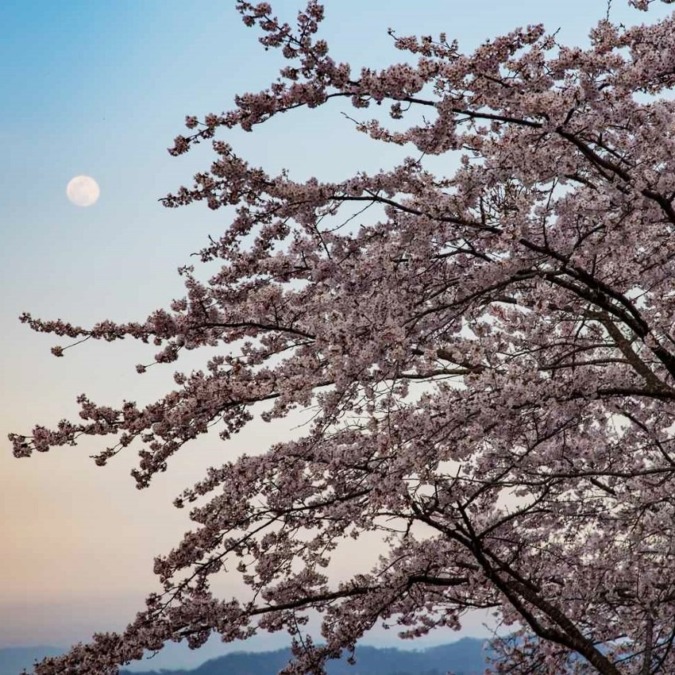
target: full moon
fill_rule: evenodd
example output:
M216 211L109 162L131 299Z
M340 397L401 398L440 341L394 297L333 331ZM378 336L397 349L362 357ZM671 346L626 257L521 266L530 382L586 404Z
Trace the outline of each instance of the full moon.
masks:
M74 204L81 207L87 207L93 205L98 199L100 195L100 190L99 186L95 180L88 176L81 175L73 178L69 181L66 189L66 193L69 200Z

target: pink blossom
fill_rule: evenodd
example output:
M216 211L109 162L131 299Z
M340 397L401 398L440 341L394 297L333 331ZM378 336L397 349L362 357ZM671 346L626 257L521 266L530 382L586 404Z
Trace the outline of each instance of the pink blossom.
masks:
M144 489L189 442L215 429L224 443L256 418L272 423L298 409L312 410L312 420L294 439L208 469L204 478L175 499L196 525L173 550L154 561L160 589L121 634L103 634L35 667L37 675L108 673L171 640L199 648L213 632L230 642L264 631L288 630L294 642L294 660L283 673L325 672L326 661L351 651L369 628L385 623L410 640L444 626L458 631L472 608L490 608L513 633L494 642L492 673L675 673L675 456L672 433L675 411L675 108L675 16L628 28L603 20L591 31L588 49L564 47L539 24L517 29L466 54L446 38L393 36L395 47L418 59L377 70L336 63L319 34L324 8L310 0L294 26L277 19L268 3L237 2L245 24L258 27L265 49L278 49L289 63L266 91L240 94L232 111L185 119L192 136L177 136L171 154L181 154L207 139L213 143L214 163L163 201L170 208L203 201L212 209L234 207L229 225L200 252L201 261L221 265L209 279L199 279L199 266L183 268L186 295L138 323L101 322L91 328L21 316L32 329L80 341L134 338L156 346L156 365L178 362L186 351L209 349L202 369L174 373L175 388L151 404L112 407L78 396L79 419L10 436L17 458L77 443L83 434L110 439L94 460L102 466L120 453L137 449L136 485ZM295 180L287 171L275 176L247 162L215 134L272 123L278 113L321 106L338 97L356 109L355 130L378 142L411 147L411 158L373 174L360 172L341 181ZM334 580L334 559L346 542L379 533L385 554L342 583ZM251 598L215 598L209 582L220 574L239 575ZM322 642L303 635L310 611L322 617ZM428 155L453 155L447 174L430 171ZM630 0L639 10L651 3Z

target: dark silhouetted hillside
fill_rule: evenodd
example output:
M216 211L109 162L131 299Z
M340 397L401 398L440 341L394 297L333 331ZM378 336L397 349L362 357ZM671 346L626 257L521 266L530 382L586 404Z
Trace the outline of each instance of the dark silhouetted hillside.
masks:
M457 642L420 651L409 651L392 648L358 647L356 651L356 664L352 666L344 660L328 663L328 675L446 675L449 671L455 675L481 675L486 667L483 649L484 641L477 639L465 638ZM209 661L192 670L167 670L147 672L143 675L276 675L290 660L290 649L267 652L241 652L229 654ZM120 675L135 675L127 671L121 671Z

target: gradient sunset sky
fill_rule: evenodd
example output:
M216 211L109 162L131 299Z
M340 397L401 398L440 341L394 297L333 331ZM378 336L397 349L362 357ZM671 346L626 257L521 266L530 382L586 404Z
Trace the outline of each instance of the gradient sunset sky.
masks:
M77 416L76 395L85 392L96 402L118 404L125 398L147 403L166 391L174 368L156 368L139 377L134 364L152 361L152 349L130 343L86 343L57 360L49 351L60 339L33 333L17 321L21 312L87 325L103 319L139 320L183 293L176 269L222 229L227 215L201 206L167 211L157 200L208 166L213 156L209 146L175 159L166 152L174 136L184 132L183 117L230 109L234 94L265 88L275 78L281 58L258 45L256 32L243 26L231 0L3 0L0 4L0 111L3 160L0 164L0 264L2 340L0 358L0 645L65 644L87 639L96 630L122 629L155 587L152 558L169 550L188 526L187 512L171 508L173 497L202 476L205 468L298 432L287 426L255 424L229 444L209 440L179 454L149 490L138 492L129 474L135 456L120 456L102 470L87 457L102 446L103 439L21 460L11 457L8 432L28 433L36 422L50 427L61 418ZM389 26L399 34L447 34L469 50L487 38L525 24L542 22L565 43L585 44L588 29L606 14L605 0L463 0L327 0L324 33L334 58L377 67L402 58L387 35ZM227 137L242 156L274 173L287 166L295 177L341 178L358 169L374 170L392 161L386 150L356 135L341 112L353 113L344 102L315 114L287 115L250 134L232 133ZM80 173L94 177L102 192L97 204L83 209L66 200L67 181ZM647 15L628 9L626 0L613 0L612 18L627 24L654 20L669 11L659 2ZM276 12L291 21L301 1L273 1ZM223 582L223 590L236 593L236 586Z

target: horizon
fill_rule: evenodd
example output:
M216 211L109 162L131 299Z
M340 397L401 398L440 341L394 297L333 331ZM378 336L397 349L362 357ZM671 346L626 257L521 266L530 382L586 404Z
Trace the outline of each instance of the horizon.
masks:
M195 669L208 662L232 655L269 654L283 652L291 649L289 644L266 648L262 646L246 649L241 646L229 645L235 648L222 651L223 644L217 645L217 639L212 638L203 648L191 651L183 644L170 644L153 656L137 661L123 667L123 671L138 673L161 670ZM489 638L474 637L465 635L442 643L420 646L418 640L399 640L399 644L376 645L365 642L357 644L357 656L359 648L367 648L382 651L391 651L413 653L426 653L464 642L478 642L485 644ZM31 646L0 647L0 653L11 650L33 652L33 658L42 656L42 654L49 655L52 650L67 651L68 646L44 645ZM3 665L0 660L0 672Z

